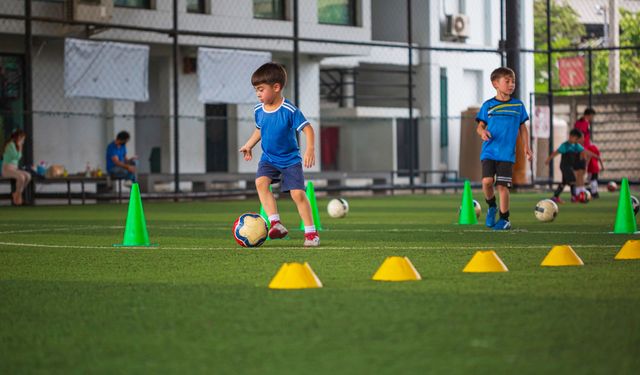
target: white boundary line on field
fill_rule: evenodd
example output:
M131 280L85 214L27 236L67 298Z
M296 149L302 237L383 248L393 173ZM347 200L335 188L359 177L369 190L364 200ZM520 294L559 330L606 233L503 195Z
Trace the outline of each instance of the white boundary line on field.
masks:
M496 246L397 246L367 246L367 248L350 246L321 246L319 250L385 250L455 250L510 249L529 249L550 248L553 246L545 245L504 246L498 245ZM111 249L118 250L127 249L126 247L100 246L66 245L39 244L31 243L9 242L0 242L0 245L9 246L47 248L82 249ZM239 247L203 247L199 246L189 247L160 246L149 249L176 250L222 250L226 251L235 250L243 250ZM622 245L570 245L575 248L617 248ZM269 247L260 249L273 250L310 250L300 247ZM129 249L143 249L147 247L129 247ZM248 251L258 251L257 250L246 250Z
M331 228L326 230L330 232L343 232L366 233L385 231L385 232L396 233L424 232L429 233L496 233L488 229L442 229L412 228L400 229L396 228L380 230L376 228L368 229ZM94 229L98 229L103 230L107 229L114 230L124 229L124 226L111 226L89 225L85 226L74 224L75 225L50 227L46 228L0 231L0 235L9 234L39 233L73 231L82 231ZM516 234L520 233L533 234L571 234L594 235L601 235L603 234L610 235L610 232L581 231L531 231L524 229L513 229L513 230L501 232L507 234ZM230 227L222 226L212 226L180 225L176 226L148 225L148 229L180 229L201 230L205 231L214 230L224 231L231 230Z

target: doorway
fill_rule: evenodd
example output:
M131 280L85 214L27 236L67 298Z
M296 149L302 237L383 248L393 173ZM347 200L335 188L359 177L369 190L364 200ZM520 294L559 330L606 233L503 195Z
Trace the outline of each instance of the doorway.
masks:
M206 149L206 172L228 172L228 129L227 104L206 104L205 107Z

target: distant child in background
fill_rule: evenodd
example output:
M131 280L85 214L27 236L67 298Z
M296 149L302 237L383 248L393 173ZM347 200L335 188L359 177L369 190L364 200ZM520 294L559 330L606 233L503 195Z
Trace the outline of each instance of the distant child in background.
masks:
M591 145L591 124L596 114L595 110L591 108L586 108L583 113L583 116L576 121L574 128L578 130L582 133L582 137L580 143L586 148ZM575 184L576 190L573 195L572 201L584 201L585 187L584 189L586 173L587 173L586 168L587 164L584 156L582 156L580 160L576 162L575 169L576 182Z
M577 129L572 129L569 135L569 139L558 147L558 149L551 153L545 161L545 165L549 165L552 159L559 154L562 154L560 166L562 174L562 181L558 186L554 193L552 200L557 203L563 203L560 196L567 184L571 187L572 195L572 199L574 202L576 181L575 170L576 164L580 164L581 155L584 153L593 157L597 156L586 150L579 142L582 137L582 133Z
M302 165L308 168L315 165L314 130L301 111L281 95L287 80L286 70L278 63L268 63L263 65L253 73L251 80L260 103L254 109L256 128L247 142L239 150L247 161L252 160L252 149L260 140L263 151L256 176L256 187L260 199L271 225L269 237L273 239L284 238L289 232L281 223L275 199L269 188L272 183L281 182L281 191L290 193L304 224L305 236L304 247L315 247L319 245L320 238L313 222L311 207L306 195ZM296 135L301 131L306 137L306 149L302 158L301 156Z
M496 90L496 96L484 102L476 118L478 135L483 139L482 149L480 157L482 165L482 183L486 201L489 206L485 223L487 227L497 230L507 230L511 228L509 217L510 198L509 191L512 185L512 177L517 137L521 138L527 159L531 161L532 155L529 145L529 137L526 122L529 118L525 106L520 100L510 97L515 89L515 83L516 79L514 71L505 67L494 69L490 77L493 86ZM494 187L494 181L500 198L499 220L495 221L498 211Z
M593 153L597 158L593 157L588 159L587 171L589 174L590 184L589 188L593 198L595 199L599 198L598 187L599 172L604 171L604 165L599 150L595 144L591 143L591 144L585 146L585 149Z

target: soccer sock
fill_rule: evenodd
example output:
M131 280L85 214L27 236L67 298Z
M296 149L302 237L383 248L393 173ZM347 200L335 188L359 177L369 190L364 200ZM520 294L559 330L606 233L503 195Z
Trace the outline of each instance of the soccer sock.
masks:
M494 197L490 199L486 199L486 203L490 206L488 207L494 207L495 209L496 205L496 198L494 195Z
M554 193L555 198L556 197L559 197L564 189L565 188L565 184L561 184L563 183L559 184L557 188Z
M509 213L510 215L509 211L505 211L507 212L500 212L500 219L503 219L507 221L509 220Z
M316 232L316 228L315 225L310 225L312 226L305 226L304 228L305 234L314 233Z
M272 214L274 215L270 215L268 218L271 223L275 222L279 222L280 221L280 217L279 214Z
M591 180L590 184L591 186L591 192L593 193L597 193L598 191L598 181L596 180Z

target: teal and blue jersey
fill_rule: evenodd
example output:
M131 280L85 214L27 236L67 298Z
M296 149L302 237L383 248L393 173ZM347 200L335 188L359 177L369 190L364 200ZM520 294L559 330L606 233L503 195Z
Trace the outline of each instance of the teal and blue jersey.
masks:
M127 150L124 144L119 147L116 145L115 140L108 145L106 152L106 167L107 171L111 171L112 168L115 167L115 163L112 160L113 156L116 156L119 161L124 163L126 158Z
M263 153L261 159L279 168L285 168L302 162L296 135L296 134L309 124L303 113L288 100L284 99L282 104L276 109L272 111L266 111L263 104L256 105L254 109L256 127L261 131L261 145Z
M574 153L581 153L583 150L584 152L584 148L581 144L577 143L571 143L567 141L566 141L559 146L557 150L559 154Z
M515 163L515 154L516 142L519 131L520 125L526 122L529 118L524 104L516 98L512 98L508 101L501 101L494 98L492 98L484 102L476 117L477 122L481 121L487 124L487 129L491 135L490 139L483 142L480 160L488 160L503 161Z

